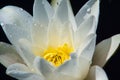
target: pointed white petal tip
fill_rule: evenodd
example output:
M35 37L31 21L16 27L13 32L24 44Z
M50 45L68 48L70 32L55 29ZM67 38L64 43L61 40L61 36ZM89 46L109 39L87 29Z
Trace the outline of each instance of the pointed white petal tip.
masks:
M14 77L16 76L17 78L17 74L19 76L27 73L28 72L29 72L28 66L27 68L24 64L16 63L14 64L13 64L9 66L8 67L6 71L7 74L11 76L15 76Z
M54 12L51 6L48 2L47 0L35 0L33 10L33 16L34 20L42 24L43 25L47 25L49 21L52 17L54 13Z
M17 63L23 63L24 65L24 61L23 60L16 51L12 45L2 42L0 42L0 63L1 63L6 67L7 67L12 64Z
M7 6L3 7L0 11L0 23L9 24L23 26L27 25L25 24L30 24L31 20L32 20L32 16L21 8L14 6ZM28 20L29 20L29 21L28 22ZM24 22L24 25L23 24Z
M120 42L120 34L118 34L110 38L104 40L99 43L96 47L95 52L93 58L93 65L98 65L102 67L103 67L112 56L113 55L114 55L116 50L119 48Z
M99 0L89 0L79 11L76 16L77 27L78 26L79 26L82 22L90 17L90 16L94 16L96 20L96 25L98 23L99 9Z

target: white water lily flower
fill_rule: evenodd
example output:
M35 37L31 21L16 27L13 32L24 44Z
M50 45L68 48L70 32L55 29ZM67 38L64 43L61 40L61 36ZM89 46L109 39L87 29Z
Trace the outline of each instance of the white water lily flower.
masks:
M17 79L22 80L108 80L106 74L102 68L101 68L107 61L118 47L120 42L120 35L115 36L109 39L104 41L97 45L96 49L95 49L96 35L96 30L98 21L99 11L99 0L89 0L80 10L75 17L74 17L70 4L69 0L53 0L53 4L51 5L45 0L35 0L33 11L33 17L28 13L22 9L18 7L12 6L7 6L1 9L0 12L0 19L1 25L8 38L12 44L12 45L7 44L2 42L0 44L0 61L3 65L7 67L7 69L6 73L11 76ZM95 50L95 54L94 55L94 50ZM93 58L93 63L92 61Z

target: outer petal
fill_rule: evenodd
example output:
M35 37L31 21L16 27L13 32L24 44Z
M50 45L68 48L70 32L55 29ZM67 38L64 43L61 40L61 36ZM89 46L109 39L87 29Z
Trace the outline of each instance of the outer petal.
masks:
M116 35L108 39L104 40L97 45L95 51L95 53L93 59L93 65L98 65L102 67L105 65L105 64L111 57L115 52L119 46L120 44L120 34Z
M39 74L33 73L35 72L30 71L28 67L22 64L17 64L19 63L11 65L7 68L7 69L6 73L11 76L19 80L44 80L43 77L42 78Z
M10 40L12 39L8 39L13 43L15 43L11 41L17 41L19 38L24 37L29 38L30 41L31 39L31 37L27 34L31 34L30 30L32 19L31 15L26 12L22 9L14 6L7 6L3 8L0 10L0 19L1 27L2 25L5 32L8 37L13 36L15 37L13 38L15 39ZM14 35L11 34L10 36L10 34L11 32L15 32L15 34L13 33ZM24 35L21 35L22 32ZM18 36L14 36L16 34Z
M21 58L14 48L14 47L8 44L1 42L0 43L0 63L1 63L6 67L7 67L12 64L17 63L24 63L23 59Z
M92 34L88 36L85 40L80 46L78 49L78 53L77 54L78 56L82 56L90 61L92 60L95 48L96 39L96 35L94 34Z
M18 44L20 45L15 46L20 55L24 60L28 67L32 69L33 68L33 64L35 57L35 56L32 51L32 47L30 43L28 43L30 42L24 39L20 39Z
M90 16L89 18L85 20L81 25L80 23L80 26L74 34L74 45L75 49L79 49L77 48L84 42L86 38L92 34L95 34L93 30L96 25L95 18L94 16Z
M19 39L23 38L24 39L30 40L30 33L21 28L16 25L9 24L5 24L1 26L3 27L3 29L6 34L6 35L12 44L17 45L17 44L19 40Z
M77 26L78 26L83 22L85 22L83 21L87 19L91 16L94 16L95 18L96 25L97 25L98 21L99 11L99 0L89 0L80 10L77 14L76 17ZM94 26L94 29L95 31L97 26Z
M94 66L92 67L91 67L90 71L89 71L87 79L84 80L108 80L107 76L103 69L98 66Z

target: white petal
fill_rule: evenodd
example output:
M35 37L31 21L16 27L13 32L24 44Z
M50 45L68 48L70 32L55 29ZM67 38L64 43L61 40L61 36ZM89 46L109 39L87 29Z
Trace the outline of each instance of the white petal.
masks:
M52 15L54 14L52 14L53 12L52 8L50 8L51 7L47 1L45 0L35 0L34 6L33 9L33 16L34 20L38 22L43 25L47 25L49 21L49 17ZM48 7L49 5L49 9L51 10L48 10Z
M66 80L76 80L80 79L78 80L83 80L86 76L90 66L92 60L93 52L94 54L95 44L96 36L95 34L91 34L88 38L87 37L83 44L79 47L79 50L75 53L73 53L73 57L71 55L71 60L67 61L66 63L61 66L60 65L60 69L59 67L57 72L56 70L56 74L58 74L57 78L60 74L61 76L59 77L63 76L62 77L64 76ZM75 55L77 56L74 57L74 55Z
M20 38L24 38L30 40L31 40L31 38L30 34L31 34L30 30L32 19L31 15L26 12L20 8L12 6L7 6L3 8L0 10L0 22L3 29L11 43L13 44L17 43L17 42Z
M70 21L70 22L72 25L74 30L76 30L77 26L76 25L75 19L73 13L70 2L69 0L62 0L59 6L58 7L58 8L55 15L57 19L58 19L63 23Z
M34 61L34 65L41 74L42 75L47 78L47 77L51 75L55 69L55 67L54 67L47 61L42 58L38 57L36 57Z
M4 24L3 27L3 29L6 34L6 35L12 44L16 45L18 43L19 39L23 38L29 40L30 41L31 40L30 33L24 29L20 27L19 27L16 25L8 24Z
M41 23L34 23L33 27L32 28L32 33L31 37L32 35L32 40L33 44L37 47L39 47L40 50L45 50L43 49L47 48L48 36L48 27L40 24Z
M45 80L38 74L34 73L30 71L28 67L22 64L17 64L19 63L11 65L7 68L7 69L6 73L11 76L17 79L22 80Z
M34 53L32 52L31 45L32 44L28 43L30 42L24 39L20 39L18 44L20 44L15 46L20 55L24 60L26 64L27 64L29 68L33 68L33 64L35 57Z
M16 24L18 26L22 26L20 27L26 29L27 26L27 28L30 27L25 25L30 25L32 18L32 16L21 8L14 6L7 6L3 8L0 10L0 22L7 24Z
M56 12L55 13L55 17L61 21L62 23L66 23L64 22L68 21L69 18L68 13L67 0L62 0Z
M73 47L73 29L75 29L75 25L76 25L74 18L74 16L72 12L69 0L63 0L59 3L61 4L59 5L57 10L55 11L55 15L52 21L50 22L49 27L49 34L48 32L49 40L48 45L55 47L62 45L65 43L70 44L70 46L72 45Z
M82 56L90 61L92 60L95 48L96 39L96 35L94 34L92 34L88 36L85 40L79 47L77 51L77 55L80 56Z
M47 47L47 43L48 37L47 39L48 35L47 36L48 32L48 22L52 19L54 12L52 8L49 3L45 0L35 0L33 12L34 21L32 29L32 36L33 44L36 44L34 45L38 47L42 50L43 50Z
M86 80L108 80L107 76L103 69L98 66L93 66L92 68L91 66L90 73L89 71L88 76Z
M120 44L120 34L119 34L117 35L116 35L108 39L104 40L97 45L95 51L95 53L93 59L93 65L97 65L101 66L101 67L105 65L105 64L111 57L115 52L119 46Z
M59 21L55 21L55 20L51 22L48 35L49 37L48 41L49 39L48 45L52 47L57 47L62 45L66 43L67 44L69 44L69 46L73 46L73 32L72 27L70 23L71 22L68 22L64 24L63 24Z
M56 11L62 0L52 0L51 5L52 3L52 6L54 9Z
M57 67L59 68L55 70L56 77L60 78L56 80L60 80L64 77L65 80L83 80L86 76L89 70L89 69L91 62L88 62L90 61L85 58L81 56L78 58L79 57L75 54L77 53L73 53L71 56L71 59L70 60L65 62L64 64L59 67Z
M90 16L89 18L85 20L81 25L80 23L80 26L77 30L74 35L74 46L76 50L85 40L89 35L94 34L95 30L94 32L94 26L96 26L95 23L95 17L94 16Z
M83 21L87 19L91 16L94 16L96 21L95 20L96 24L97 25L98 22L99 10L99 0L89 0L80 10L77 14L76 17L77 26L78 26L83 22L85 22ZM98 26L93 26L95 27L94 28L96 31L96 28Z
M12 64L17 63L24 63L23 59L22 59L16 51L13 46L6 43L0 42L0 63L1 63L6 67L7 67Z
M49 1L45 0L43 1L44 5L44 6L46 10L49 20L51 20L54 14L54 11L52 7L48 2Z

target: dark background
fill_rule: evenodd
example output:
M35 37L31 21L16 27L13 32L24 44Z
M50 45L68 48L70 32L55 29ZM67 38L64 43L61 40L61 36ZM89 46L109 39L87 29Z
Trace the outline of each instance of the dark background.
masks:
M119 23L120 15L120 5L119 0L101 0L100 9L100 15L98 27L97 32L97 43L104 39L108 38L116 34L120 33L120 21ZM117 80L119 79L120 69L120 49L118 50L117 50L116 54L110 59L104 68L109 78L109 80ZM32 12L33 4L34 0L0 0L0 8L1 8L7 5L12 5L21 7L27 11L31 14L32 14ZM84 5L87 0L71 0L72 5L74 13L75 14L77 13L79 9ZM0 80L16 80L6 75L5 72L6 68L4 67L0 64ZM9 43L9 42L6 37L3 31L2 30L1 26L0 29L0 41L6 42Z

